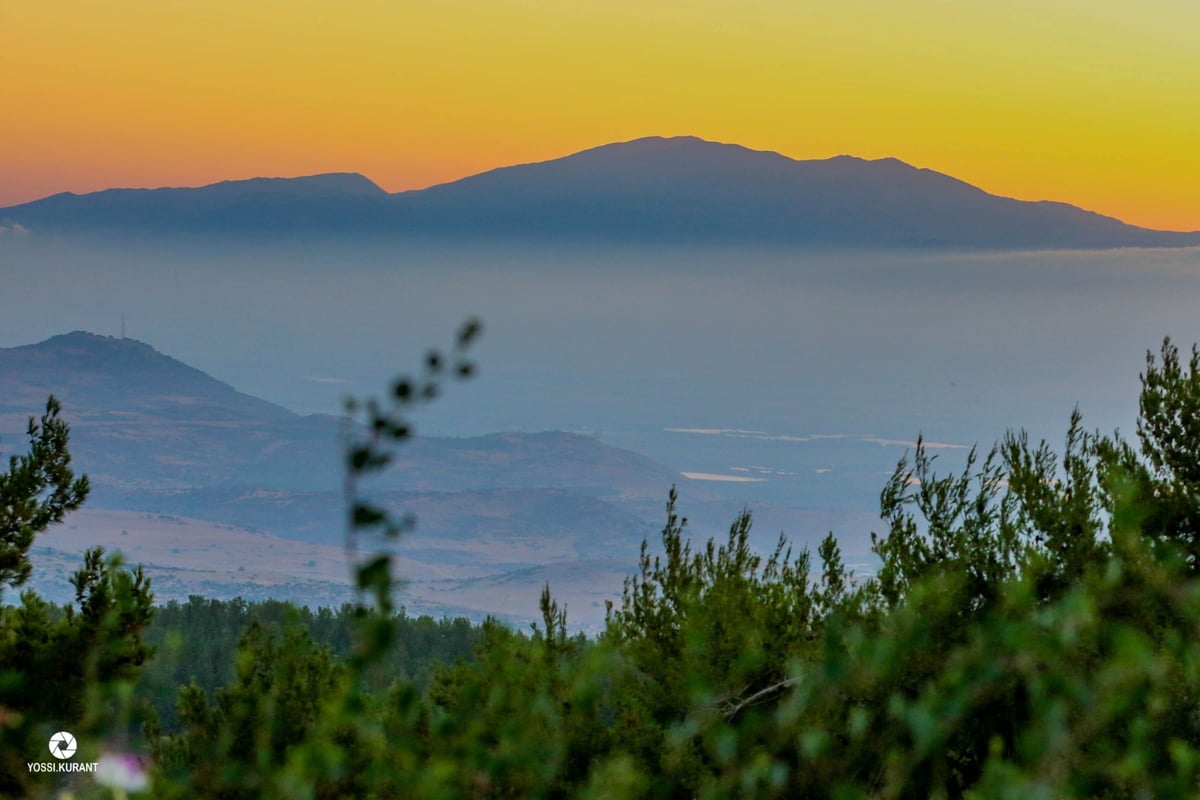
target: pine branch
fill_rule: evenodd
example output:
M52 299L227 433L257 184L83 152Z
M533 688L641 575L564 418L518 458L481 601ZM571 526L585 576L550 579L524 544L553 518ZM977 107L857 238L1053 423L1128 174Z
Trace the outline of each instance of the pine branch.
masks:
M799 677L792 677L758 691L745 698L733 699L727 699L721 703L721 711L726 720L730 720L744 708L764 701L795 685L799 681Z

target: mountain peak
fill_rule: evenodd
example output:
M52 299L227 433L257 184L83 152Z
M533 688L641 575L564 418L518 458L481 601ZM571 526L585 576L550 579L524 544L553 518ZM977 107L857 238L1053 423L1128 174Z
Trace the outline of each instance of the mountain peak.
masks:
M580 153L602 150L634 152L638 151L689 150L709 150L723 148L731 148L748 149L738 145L718 142L691 135L681 135L679 136L648 136L622 142L609 143L586 149Z
M679 136L649 136L623 142L610 143L587 149L563 158L541 163L548 163L600 156L630 157L645 156L703 158L721 160L731 158L758 158L792 160L774 151L755 150L739 144L719 142L689 135Z
M55 335L37 343L15 347L8 352L26 352L54 358L61 363L65 360L77 361L80 366L90 364L93 369L114 369L119 365L125 369L135 364L148 365L153 369L177 371L186 370L214 381L203 373L159 351L149 344L134 338L104 335L82 330L76 330L68 333ZM0 356L7 352L0 348Z
M135 339L106 336L79 330L51 337L39 343L0 349L0 407L27 414L44 404L47 389L58 397L70 414L89 414L116 407L131 409L157 417L189 422L244 417L273 422L293 418L297 415L271 403L241 393L222 382Z
M361 173L346 172L290 177L257 177L248 179L224 181L201 187L199 189L234 191L241 193L293 193L297 192L377 196L384 196L388 193Z
M62 352L69 350L85 350L98 352L106 348L124 348L128 351L165 357L148 344L132 338L109 336L76 329L68 333L55 335L41 342L22 346L23 347L41 351Z

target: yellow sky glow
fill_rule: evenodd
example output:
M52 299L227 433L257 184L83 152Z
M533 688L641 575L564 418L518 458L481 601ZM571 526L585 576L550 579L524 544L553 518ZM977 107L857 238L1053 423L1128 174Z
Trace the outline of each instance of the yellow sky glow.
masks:
M891 156L953 175L999 195L1061 200L1148 227L1200 230L1200 4L1190 0L1011 0L1000 4L954 0L738 0L571 0L359 0L355 2L191 0L73 0L69 3L7 3L0 7L0 206L64 191L88 191L115 186L197 185L224 179L337 171L361 171L389 190L423 187L498 166L556 157L599 144L651 135L693 135L811 159L846 153L869 158Z

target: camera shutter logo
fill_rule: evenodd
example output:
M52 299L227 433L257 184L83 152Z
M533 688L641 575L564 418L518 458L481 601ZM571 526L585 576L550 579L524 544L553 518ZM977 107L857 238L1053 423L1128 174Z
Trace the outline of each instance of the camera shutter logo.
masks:
M61 760L70 759L75 755L77 748L77 743L75 737L70 732L64 731L59 731L50 738L48 745L50 753L55 757Z

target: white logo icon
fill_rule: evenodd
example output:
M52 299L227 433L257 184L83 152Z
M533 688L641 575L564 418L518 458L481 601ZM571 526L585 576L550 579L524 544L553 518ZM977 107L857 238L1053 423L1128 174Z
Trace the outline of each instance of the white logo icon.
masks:
M75 737L70 732L64 731L59 731L50 738L48 745L50 753L55 757L61 760L69 759L73 757L77 749L77 743Z

